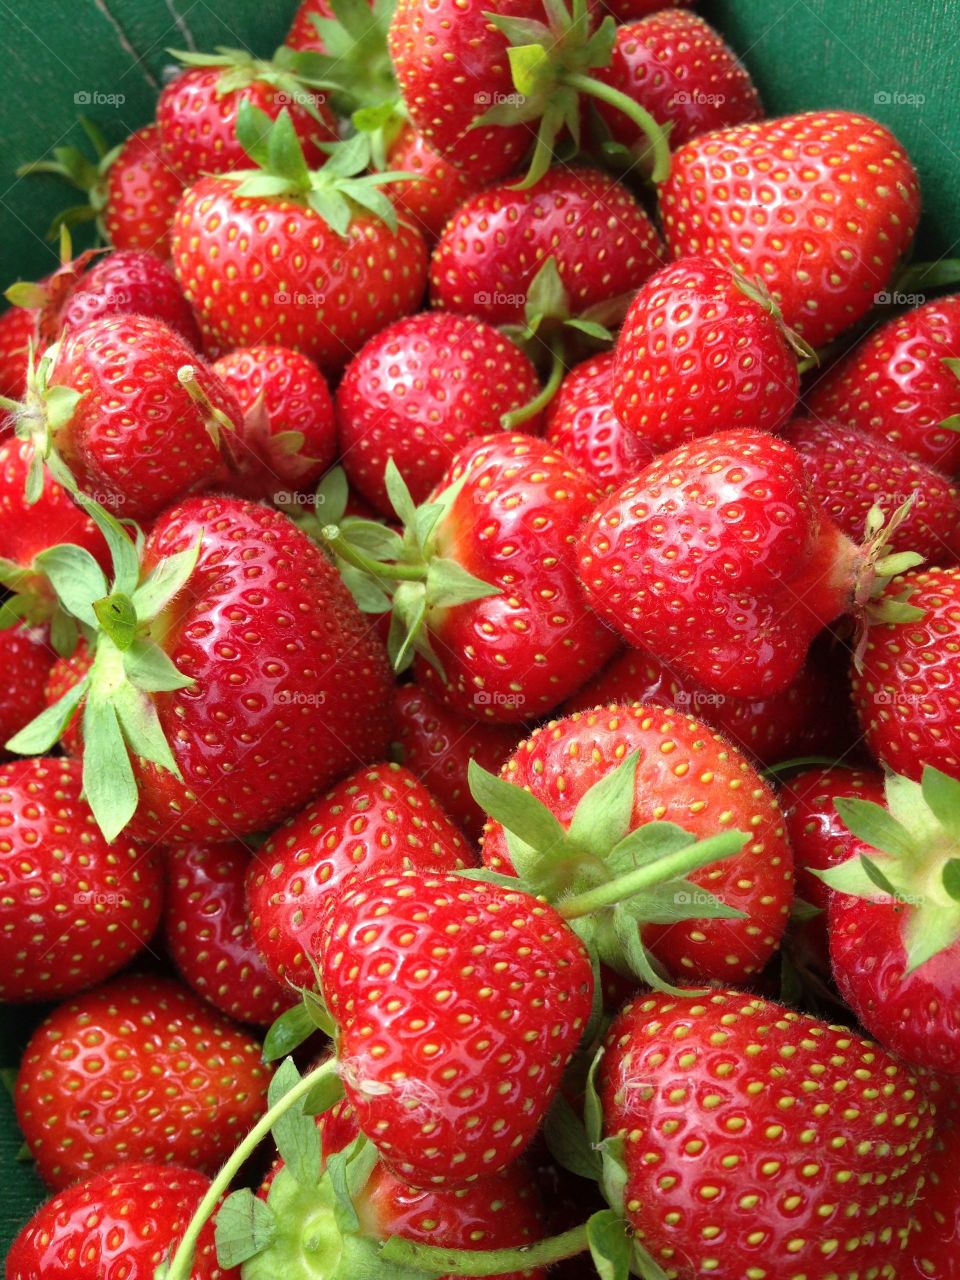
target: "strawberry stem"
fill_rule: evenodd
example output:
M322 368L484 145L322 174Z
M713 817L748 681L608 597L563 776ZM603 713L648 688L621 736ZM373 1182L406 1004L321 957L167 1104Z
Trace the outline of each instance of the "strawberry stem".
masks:
M622 112L640 128L650 143L654 161L652 178L655 183L663 183L669 177L671 161L667 133L657 122L653 116L632 99L619 90L583 73L570 71L563 75L562 82L579 92L598 98Z
M384 1246L381 1255L384 1259L421 1270L430 1275L448 1275L481 1277L502 1275L511 1272L546 1267L584 1252L590 1247L586 1223L556 1236L525 1246L484 1251L460 1250L417 1243L395 1236Z
M352 566L376 577L398 581L424 581L428 575L426 565L409 565L379 561L367 556L350 543L343 535L339 527L335 525L326 525L320 531L320 535L324 542L334 554Z
M339 1064L335 1058L327 1060L304 1076L271 1107L265 1113L236 1148L217 1174L197 1208L169 1264L160 1264L155 1273L155 1280L191 1280L195 1252L200 1234L208 1219L215 1213L218 1204L243 1165L263 1140L268 1137L275 1123L303 1098L323 1079L337 1072Z
M525 404L501 416L501 428L505 431L515 431L550 404L561 384L565 371L565 365L560 344L555 342L550 345L551 364L549 377L539 393Z

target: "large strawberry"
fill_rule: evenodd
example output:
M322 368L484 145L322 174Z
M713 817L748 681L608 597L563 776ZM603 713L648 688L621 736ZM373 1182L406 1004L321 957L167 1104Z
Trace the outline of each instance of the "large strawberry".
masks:
M175 217L172 239L173 265L186 295L196 311L206 343L221 350L265 342L301 350L324 368L340 368L369 336L389 322L417 309L426 278L426 248L422 236L405 221L397 221L393 204L377 187L390 179L390 172L365 176L370 144L359 134L319 171L308 170L288 115L283 111L271 128L263 113L244 104L238 115L238 137L258 169L204 178L186 192Z
M892 133L867 117L844 111L818 111L722 130L693 139L674 154L670 176L660 191L665 240L674 256L706 255L723 264L730 258L747 276L759 276L781 309L784 321L812 346L819 346L856 323L873 305L875 296L887 288L898 261L910 246L919 216L920 203L916 172Z
M36 1211L14 1240L6 1261L6 1280L94 1280L154 1280L158 1268L179 1241L210 1185L208 1177L193 1169L156 1163L134 1163L99 1173L60 1192ZM239 1280L239 1271L218 1267L214 1249L214 1234L212 1222L200 1233L191 1280Z
M885 556L888 529L878 508L870 542L858 548L818 507L800 454L774 436L741 429L704 437L655 459L636 479L602 501L584 528L579 543L581 578L592 606L629 640L715 692L740 697L766 697L784 690L800 673L812 639L825 625L846 612L865 609L883 577L920 561L909 553Z
M216 496L190 499L168 510L154 525L140 557L123 528L101 515L115 554L113 589L88 553L66 549L50 570L67 608L95 634L92 665L61 701L14 739L11 748L26 752L44 750L57 739L82 701L84 790L101 827L111 839L135 816L135 832L156 840L218 840L259 831L279 821L359 760L382 756L388 743L392 687L385 655L323 553L282 514L251 502Z
M817 384L807 400L812 412L890 441L907 454L953 475L960 467L960 294L926 303L879 326Z
M921 1080L871 1041L739 991L720 988L700 997L640 996L623 1010L609 1031L599 1069L606 1161L620 1172L607 1180L614 1209L623 1213L646 1257L680 1280L704 1276L826 1279L883 1275L882 1266L900 1261L910 1232L912 1206L933 1137L932 1105Z
M58 1007L36 1030L25 1050L15 1091L18 1121L44 1181L56 1189L113 1165L147 1160L213 1171L264 1108L269 1073L260 1063L260 1043L213 1012L206 1003L172 980L134 975L115 980Z
M347 579L364 608L377 614L391 603L386 592L392 589L394 618L389 646L398 670L417 657L418 680L454 711L469 718L520 723L546 713L574 691L615 646L614 637L585 604L576 577L572 542L598 496L588 476L540 441L527 435L502 433L463 447L427 502L417 510L393 466L386 479L394 507L407 529L403 536L365 524L355 531L328 526L323 534L346 570Z
M363 769L351 775L283 826L252 857L247 874L247 897L254 940L277 979L304 984L310 983L324 917L344 886L359 878L403 870L406 863L434 872L452 871L475 863L476 855L424 785L407 769L395 764Z
M785 331L775 304L757 285L705 258L688 257L660 270L641 287L631 304L617 342L613 409L620 421L637 434L653 453L660 453L689 440L733 427L776 431L794 411L800 390L795 350L798 341Z
M336 396L339 439L344 468L352 486L382 514L393 515L384 475L391 457L416 503L423 502L443 476L458 450L473 437L499 431L503 416L531 401L541 389L534 366L523 352L489 324L477 319L435 310L408 317L384 329L369 340L347 367ZM539 432L539 414L523 423L530 435Z

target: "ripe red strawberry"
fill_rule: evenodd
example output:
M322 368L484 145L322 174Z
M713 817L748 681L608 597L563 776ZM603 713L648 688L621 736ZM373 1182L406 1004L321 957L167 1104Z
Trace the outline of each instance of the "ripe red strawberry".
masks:
M530 358L491 325L470 317L437 311L406 317L374 335L348 365L335 397L342 461L351 485L383 515L394 514L384 479L387 462L392 458L417 504L423 502L442 477L459 449L474 437L500 431L502 415L523 406L537 395L541 386ZM540 425L539 413L523 423L525 432L537 435Z
M923 615L902 623L874 620L867 631L861 671L853 670L853 698L869 750L887 768L918 780L924 764L932 765L953 776L960 776L960 727L956 712L960 689L960 570L953 568L911 571L892 581L885 594L891 599L909 591L909 606Z
M932 1107L921 1080L875 1045L850 1032L735 990L721 989L701 998L643 995L626 1007L610 1029L601 1066L600 1090L605 1133L623 1138L623 1211L640 1244L655 1261L683 1280L710 1275L828 1278L882 1275L882 1263L895 1263L909 1235L912 1202L933 1137Z
M328 158L321 144L337 140L336 120L326 103L324 93L313 89L296 74L294 57L286 66L260 60L240 51L223 49L214 55L177 54L187 69L162 90L157 105L156 119L163 158L187 185L209 174L223 174L247 167L248 158L237 136L237 122L241 102L256 108L273 121L285 109L310 167L320 167Z
M595 169L560 167L551 170L533 186L522 190L513 184L492 187L467 200L446 227L434 251L430 269L431 303L453 311L480 316L495 324L522 323L534 278L551 257L569 300L569 315L578 316L603 308L619 308L620 315L634 292L661 263L661 246L657 232L639 202L614 178Z
M0 998L11 1002L44 1000L71 995L95 984L119 970L150 941L160 918L163 890L162 866L157 856L127 840L109 846L98 829L88 804L81 796L81 765L70 759L37 758L10 762L0 767L0 899L3 905L3 921L0 925Z
M752 284L705 258L690 257L660 270L641 287L631 304L617 342L613 407L618 419L657 454L689 440L733 427L775 432L792 414L800 392L797 362L775 307Z
M253 937L275 978L308 986L312 981L311 961L316 957L323 919L343 887L362 877L403 870L405 862L435 872L451 871L476 862L476 855L426 787L407 769L392 763L361 770L351 775L279 829L251 859L247 875L247 898Z
M0 395L15 400L21 399L25 391L28 366L28 348L35 335L36 310L14 306L0 314Z
M368 544L353 545L348 528L325 530L329 545L348 570L349 583L371 613L390 606L386 591L393 588L394 621L389 645L396 669L403 669L417 654L417 681L452 711L468 718L516 723L539 718L572 693L616 645L613 636L585 604L576 578L572 546L577 530L598 498L589 478L540 441L527 435L501 433L463 447L423 508L416 509L395 469L389 482L394 505L407 528L402 540L392 533L380 538L385 560L371 561Z
M197 1170L156 1163L136 1163L115 1168L69 1187L40 1207L16 1237L6 1261L6 1280L36 1280L41 1276L56 1280L92 1280L93 1275L108 1280L154 1280L157 1269L182 1236L210 1184L207 1178ZM204 1226L190 1280L239 1280L239 1270L219 1268L215 1256L213 1222Z
M165 916L165 933L170 954L185 982L227 1016L245 1023L269 1025L297 998L290 988L276 982L255 947L245 897L245 877L252 856L244 846L236 842L213 845L181 845L170 848L166 853L167 886Z
M404 125L390 147L387 156L389 168L397 171L418 174L417 180L398 182L386 189L388 194L397 207L411 219L428 241L435 241L458 208L478 190L478 183L448 160L439 155L411 125Z
M327 52L326 44L320 35L314 19L329 20L333 15L331 0L301 0L284 43L287 47L300 51L313 51L323 53Z
M655 12L669 8L695 8L696 0L672 0L668 3L664 0L602 0L603 7L613 15L619 23L628 23L644 18Z
M569 371L550 406L546 422L545 437L552 445L609 491L627 482L653 458L653 452L636 433L625 428L613 410L615 357L613 352L607 352L586 360Z
M0 631L0 667L6 675L0 692L0 759L6 759L8 755L2 745L45 708L44 687L57 653L51 647L49 629L45 626L34 626L25 624L11 626Z
M814 348L838 335L864 316L889 283L896 264L911 243L920 212L916 171L890 131L869 118L845 111L818 111L722 130L693 140L674 152L670 176L660 191L665 239L674 256L706 255L723 264L729 257L747 276L759 276L780 308L785 322Z
M738 855L691 872L673 902L690 908L685 917L668 923L643 923L642 941L671 974L714 980L741 980L762 970L778 945L789 915L793 887L792 858L781 815L772 791L734 747L695 718L674 715L658 707L637 704L573 715L550 723L520 744L500 775L540 800L565 830L570 830L578 804L588 792L634 752L639 752L626 831L617 831L616 842L650 821L673 823L698 840L724 830L750 832L750 841ZM482 846L484 864L494 870L509 873L524 869L515 863L511 837L498 820L488 823ZM698 887L744 916L737 919L713 919L694 914ZM597 848L580 852L580 862L597 872Z
M241 431L230 442L231 467L224 481L226 487L250 497L268 498L285 490L301 491L312 488L335 459L337 450L333 400L323 374L309 358L296 351L278 346L256 346L237 349L213 363L213 371L236 398L244 415Z
M419 305L426 281L426 246L418 231L403 220L396 224L394 207L375 185L387 180L384 174L360 176L368 158L363 137L333 163L313 175L301 160L292 171L203 178L186 192L175 217L171 248L175 272L196 313L207 346L220 351L264 341L302 351L326 370L341 368L369 336ZM269 166L269 157L258 129L269 121L253 109L241 115L241 135L257 162ZM273 127L284 148L297 148L289 118L283 113ZM209 287L212 272L216 275L217 289Z
M848 356L831 369L808 396L809 409L819 417L833 419L889 441L908 455L954 475L960 468L960 379L956 362L960 357L960 294L936 300L891 319L874 330Z
M63 722L83 697L84 786L98 820L109 835L118 832L136 815L132 830L141 838L181 841L230 839L271 827L360 760L382 757L388 744L393 689L385 654L322 552L281 513L247 501L216 496L192 498L168 510L153 526L138 569L131 544L123 544L113 591L95 614L83 591L110 592L103 580L77 583L72 603L88 626L100 625L88 679L73 687L60 711ZM45 750L62 726L29 727L13 744L20 750ZM118 726L138 744L135 756L117 747Z
M15 1093L18 1121L42 1177L54 1190L113 1165L152 1161L213 1172L263 1110L269 1073L260 1063L260 1043L213 1012L206 1003L171 980L133 975L114 980L57 1007L38 1028L25 1049Z
M159 125L150 124L134 132L118 149L107 168L105 201L101 215L109 242L117 249L140 249L150 251L166 259L170 250L170 231L175 209L183 191L183 181L163 156Z
M551 1102L589 1016L593 987L590 963L583 945L552 907L523 893L449 874L415 872L398 876L381 875L345 892L326 917L319 960L324 998L339 1025L338 1050L345 1091L362 1129L397 1175L417 1186L450 1186L497 1172L513 1162L532 1139Z
M810 418L796 420L783 433L783 437L803 456L816 495L826 513L852 540L862 538L868 514L874 503L889 511L912 499L912 506L890 539L891 551L914 551L933 564L954 564L960 556L960 490L932 466L911 459L895 445L856 429Z
M436 699L416 685L404 685L398 689L395 702L396 740L403 764L429 788L461 829L473 839L479 839L486 817L471 795L467 778L469 763L473 759L489 772L497 772L516 745L520 729L464 719L452 713Z
M960 890L957 886L954 836L960 811L960 781L927 765L919 783L892 773L885 776L886 803L842 798L835 802L840 818L854 836L848 842L848 859L823 874L832 890L829 906L830 957L837 986L862 1025L886 1047L906 1060L952 1076L960 1076L960 1017L957 998L957 970L960 957Z
M738 429L697 440L658 457L632 482L600 502L578 540L582 582L592 606L628 639L714 692L740 697L769 697L782 691L798 677L813 637L836 616L866 605L884 567L882 539L858 548L818 509L802 459L790 446L765 433Z
M748 72L717 31L700 17L680 9L662 7L652 15L618 27L611 62L596 72L597 79L634 99L661 124L670 124L670 147L677 147L706 132L762 119L764 113L759 94ZM615 106L600 100L595 107L614 140L631 147L643 140L636 125Z
M830 751L837 754L853 737L853 716L849 706L849 688L842 668L813 653L796 679L780 693L765 698L741 699L709 691L688 676L678 673L648 651L630 648L618 655L565 704L565 711L584 711L614 703L645 702L697 717L724 735L742 752L768 766L793 757Z

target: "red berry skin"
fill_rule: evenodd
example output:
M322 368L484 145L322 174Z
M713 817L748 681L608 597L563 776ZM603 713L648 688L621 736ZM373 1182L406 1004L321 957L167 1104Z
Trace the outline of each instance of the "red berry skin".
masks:
M429 694L415 685L404 685L398 689L396 697L396 739L403 762L433 793L461 829L473 840L479 840L486 817L471 795L467 776L470 759L476 760L488 772L497 773L516 745L521 729L466 720L454 714Z
M614 16L619 23L629 23L646 17L655 12L666 9L695 7L696 0L664 0L603 0L603 8Z
M240 103L247 102L274 120L286 109L296 132L308 167L320 168L328 157L319 144L337 140L336 120L319 93L314 96L313 106L319 120L295 96L264 81L254 81L241 89L221 93L218 86L226 74L223 67L188 69L163 89L158 100L156 118L163 158L187 185L207 174L219 174L250 168L250 159L235 135Z
M522 742L500 772L502 777L531 791L568 828L577 804L588 789L635 749L640 752L631 829L655 820L672 821L700 839L724 829L746 831L753 838L738 855L690 874L689 879L746 915L740 920L685 920L669 926L646 925L642 939L672 974L700 979L740 981L762 970L777 947L788 917L793 894L792 856L775 796L745 758L719 735L695 718L673 715L658 707L632 704L576 714L550 723ZM485 830L482 849L484 865L509 875L513 870L502 826L491 820Z
M266 1026L298 999L295 991L275 980L255 947L245 897L245 881L251 855L239 842L208 846L198 844L172 847L166 853L167 885L165 931L168 948L180 974L186 983L224 1014L240 1022Z
M617 297L631 295L661 264L661 244L656 230L640 204L620 182L596 169L555 167L530 188L522 190L513 185L494 186L470 198L448 223L434 250L430 270L431 304L461 313L477 315L495 324L524 324L524 308L531 283L548 258L554 258L574 315Z
M826 514L853 540L863 539L868 511L875 504L880 506L887 516L912 497L913 507L890 541L891 551L914 551L933 564L954 564L960 556L960 490L932 466L911 459L897 447L876 436L835 423L802 418L790 424L782 436L803 456L816 494Z
M358 878L403 870L406 861L431 871L445 872L476 864L476 854L425 786L407 769L390 763L355 772L283 826L252 857L247 874L247 898L254 941L276 979L301 985L312 981L311 959L316 957L323 920L339 893Z
M372 337L348 365L335 397L342 459L351 485L384 516L394 516L384 481L386 463L392 458L408 485L416 503L424 502L461 447L473 438L498 432L502 415L525 404L537 395L541 387L534 365L523 352L491 325L471 317L436 311L405 317ZM541 420L539 414L523 424L527 434L538 435Z
M588 600L631 644L647 649L712 692L745 698L768 697L783 691L799 676L812 639L825 625L852 607L854 586L862 552L819 510L801 458L791 447L770 435L741 429L703 438L656 458L635 480L601 501L579 537L580 574Z
M673 153L670 176L660 190L665 240L673 256L706 255L723 265L728 257L749 276L759 275L782 310L784 321L816 348L856 323L873 306L876 294L886 289L896 265L911 243L919 216L920 202L916 171L892 133L871 119L844 111L817 111L721 130L692 140Z
M120 517L147 520L184 493L211 480L220 462L220 452L207 428L206 412L178 381L178 371L185 366L193 367L197 381L212 403L239 429L242 415L234 398L193 349L163 323L145 316L111 316L66 332L50 375L50 383L77 391L81 396L68 422L56 432L55 444L81 489Z
M437 549L479 579L499 588L501 593L441 611L430 622L432 642L443 657L446 683L429 663L419 658L415 668L418 682L452 711L468 718L514 723L537 719L567 698L616 647L615 638L585 603L576 575L573 545L579 528L599 497L589 477L539 440L524 435L502 433L464 447L437 486L437 494L466 472L467 479L434 532Z
M448 874L412 873L401 876L380 876L342 894L325 921L319 959L324 997L340 1028L338 1048L345 1090L362 1131L377 1145L385 1164L415 1187L453 1186L495 1173L514 1162L536 1133L589 1018L593 985L590 962L582 943L551 906L526 894Z
M147 250L166 260L170 251L169 237L174 211L183 191L183 181L162 155L159 126L149 124L130 135L122 145L107 174L107 195L103 217L110 241L116 250Z
M960 1159L956 1139L958 1097L955 1082L944 1082L949 1093L946 1102L938 1100L938 1140L936 1150L925 1169L926 1179L921 1195L915 1206L918 1227L915 1246L915 1274L928 1280L960 1280Z
M613 409L619 419L656 455L690 440L734 427L774 432L791 416L799 396L798 365L776 317L740 289L732 273L704 258L689 257L660 270L641 287L630 306L616 345Z
M333 400L323 374L309 358L299 352L276 346L254 346L235 350L213 363L213 371L237 399L244 416L241 432L230 444L235 465L224 486L247 497L269 498L287 489L295 491L311 489L336 458L337 446ZM304 439L299 449L286 447L282 433L299 432Z
M869 626L861 670L852 669L853 700L868 747L877 760L892 771L919 780L925 763L953 776L960 776L960 723L956 714L960 694L960 568L911 571L893 580L884 594L893 598L910 589L909 603L925 614L920 620L900 624L874 623Z
M37 315L36 309L11 306L0 315L0 395L19 401L25 393L27 372L29 343L35 338Z
M150 941L161 915L164 873L158 856L122 837L107 845L81 792L81 764L76 760L39 757L12 761L0 767L0 948L0 999L11 1003L45 1000L72 995L113 975Z
M152 1161L214 1172L264 1110L269 1072L260 1064L260 1043L215 1013L206 1003L172 980L131 975L101 986L57 1007L40 1025L25 1049L15 1094L18 1121L43 1179L55 1190L114 1165Z
M960 412L960 380L943 361L960 358L960 294L940 298L890 320L875 329L820 381L808 398L809 410L820 418L834 419L892 443L907 455L954 475L960 468L960 434L940 424Z
M673 8L663 8L652 15L617 28L611 64L596 71L596 78L620 91L644 108L661 124L670 124L670 144L673 149L708 131L760 120L763 116L762 102L749 74L717 31L697 15ZM595 106L613 138L629 148L642 141L642 132L621 111L598 99Z
M37 1210L15 1239L6 1261L6 1280L154 1280L156 1270L178 1243L209 1186L209 1179L194 1169L159 1164L137 1163L100 1173L60 1192ZM214 1241L214 1219L209 1220L201 1231L190 1280L239 1280L239 1269L222 1269L217 1265Z
M439 237L447 223L462 203L477 192L479 184L441 155L411 125L404 125L388 151L388 168L397 171L418 174L416 179L391 184L386 189L392 201L418 228L430 244Z
M96 261L77 281L59 312L56 337L60 327L78 328L93 320L108 316L124 314L149 316L152 320L161 322L177 333L195 350L200 350L200 336L195 319L170 267L154 253L137 250L116 250Z
M8 753L2 748L4 744L45 709L44 686L56 656L50 645L48 628L20 625L0 631L0 667L6 675L0 692L0 759L8 759Z
M653 459L653 450L636 433L625 428L613 410L615 354L607 351L578 364L568 372L548 410L545 434L547 441L594 479L606 493L629 481Z
M395 234L375 216L362 214L353 220L345 237L339 236L317 213L291 199L237 196L233 181L206 177L187 190L176 212L171 240L172 261L182 289L195 310L206 346L216 354L249 344L267 332L272 343L301 351L327 371L340 370L371 334L418 308L426 285L427 249L420 233L402 220ZM264 277L263 258L269 252L272 270ZM215 291L209 283L213 275L218 283Z

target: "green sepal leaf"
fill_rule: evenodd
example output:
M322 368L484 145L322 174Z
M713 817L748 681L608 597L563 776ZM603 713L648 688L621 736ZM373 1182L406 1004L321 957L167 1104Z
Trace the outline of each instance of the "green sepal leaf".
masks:
M869 881L884 894L894 899L898 898L898 890L875 862L866 855L861 853L859 857L864 873Z
M138 618L143 622L155 618L187 584L197 565L201 548L201 538L198 538L190 547L183 551L165 557L132 594L132 602Z
M44 396L44 400L47 422L50 433L55 436L58 432L68 425L73 417L82 393L70 387L59 385L47 386Z
M302 1000L278 1016L271 1025L264 1039L262 1053L263 1062L270 1062L286 1057L315 1033L316 1028L308 1010Z
M138 789L115 707L101 696L95 696L92 684L83 715L83 790L97 823L108 842L116 838L134 815L138 801Z
M560 276L556 257L550 256L545 261L532 280L528 289L526 311L529 323L531 317L555 319L565 321L570 318L570 303L569 296Z
M307 190L310 184L310 172L305 161L300 141L292 122L289 111L284 107L275 120L269 132L267 140L267 166L271 172L288 179L292 188L296 190Z
M376 521L354 517L350 517L341 527L341 532L348 542L368 555L380 560L395 560L400 558L403 550L403 540L400 534L386 525Z
M401 523L406 526L415 526L417 509L408 487L392 457L387 462L384 473L384 484L392 507Z
M596 1213L587 1221L586 1228L591 1257L599 1280L628 1280L632 1255L632 1241L626 1221L611 1210L604 1210Z
M325 473L316 487L314 501L315 508L322 512L324 524L340 524L343 519L349 498L349 487L345 471L342 466L335 466Z
M388 612L392 603L391 598L373 577L337 558L337 567L343 581L361 612L377 615Z
M900 552L886 555L877 560L874 566L875 570L879 575L892 577L908 571L924 562L925 557L913 552Z
M555 1099L547 1115L544 1125L544 1137L549 1150L555 1161L563 1168L586 1180L597 1181L601 1175L602 1163L599 1154L589 1142L584 1124L561 1092Z
M88 550L72 544L65 544L50 548L40 553L34 560L36 568L47 576L63 607L86 624L93 627L98 625L94 604L108 593L109 587L102 570L96 560Z
M266 167L269 163L269 139L273 121L264 111L252 105L248 98L241 98L237 115L236 136L240 145L255 164Z
M598 1149L603 1137L603 1112L597 1085L597 1076L606 1050L601 1046L594 1056L587 1074L584 1092L584 1125L588 1140L594 1149Z
M99 504L84 494L78 492L75 496L77 502L91 517L104 536L112 555L114 578L112 589L130 596L135 592L140 578L140 559L136 543L122 524Z
M613 847L606 859L607 864L611 871L621 874L638 867L651 864L668 855L696 843L694 836L676 824L664 821L652 821L630 831Z
M922 798L941 826L953 840L960 842L960 781L944 773L932 766L928 765L923 768L921 780Z
M482 15L499 30L512 46L535 45L543 45L552 43L554 36L550 28L539 20L503 15L489 9Z
M193 686L195 681L181 673L167 654L153 641L138 636L123 654L124 671L133 685L143 693L166 692Z
M133 755L156 764L181 780L182 775L161 727L156 706L152 698L125 679L113 690L112 700L126 742ZM97 682L94 676L94 688Z
M568 841L602 859L615 849L628 832L635 801L636 778L640 755L639 750L635 750L613 769L598 780L580 799L566 834Z
M95 601L93 607L96 619L103 631L122 652L129 649L134 642L137 632L137 615L131 598L121 592L115 592Z
M542 43L535 42L514 45L507 50L514 85L519 93L525 98L542 98L551 91L555 77L551 55Z
M633 1257L632 1261L633 1273L640 1277L640 1280L669 1280L668 1275L658 1263L635 1238L632 1248Z
M874 848L897 858L913 858L916 853L915 843L910 833L883 806L857 798L839 797L834 800L834 805L845 826L855 835Z
M550 809L528 791L488 772L472 758L468 765L468 781L472 797L484 812L542 855L566 846L568 834Z
M344 1092L342 1084L338 1075L329 1075L321 1078L306 1095L303 1102L302 1109L305 1115L314 1116L322 1114L329 1110L344 1097Z
M46 753L59 740L91 683L88 674L54 703L49 706L32 721L6 742L5 749L24 755L38 755Z
M625 972L654 989L681 998L688 998L695 993L688 988L680 988L664 979L654 964L641 940L637 922L619 905L611 912L612 920L601 929L599 950L601 959L621 973Z
M336 1024L323 999L318 992L306 987L301 989L301 996L302 1002L315 1028L332 1040L336 1033ZM320 973L312 957L310 962L313 966L318 986L320 981Z
M401 582L393 594L393 612L388 639L388 653L395 669L399 674L412 664L415 652L421 652L418 642L421 638L425 621L427 604L426 589L424 582Z
M625 1142L623 1138L615 1137L607 1137L600 1144L602 1165L601 1186L605 1199L616 1215L623 1218L627 1175L625 1156Z
M221 1268L227 1269L239 1266L271 1245L277 1236L277 1221L267 1203L255 1196L249 1188L242 1188L228 1196L217 1211L215 1223L215 1243L218 1263Z
M321 1158L320 1137L315 1121L303 1112L302 1100L280 1115L273 1125L272 1131L279 1153L293 1177L304 1187L316 1186L321 1172ZM271 1109L288 1093L300 1083L301 1076L292 1058L287 1057L275 1071L268 1089L268 1105Z
M379 1158L376 1148L366 1138L360 1137L342 1151L331 1156L326 1162L326 1172L335 1196L334 1212L337 1225L343 1234L357 1234L360 1230L360 1223L355 1208L354 1201L368 1181Z
M427 596L432 607L446 608L501 594L501 590L498 586L490 584L469 573L455 560L443 558L430 559L427 570L426 586Z
M906 913L902 927L902 936L907 959L905 974L913 973L929 960L955 945L960 935L960 905L954 910L942 908L930 912L921 908Z
M595 321L575 317L564 322L567 327L583 333L588 336L603 342L612 342L615 336L609 328Z
M960 858L953 857L947 860L943 866L942 875L944 889L950 897L960 903Z

